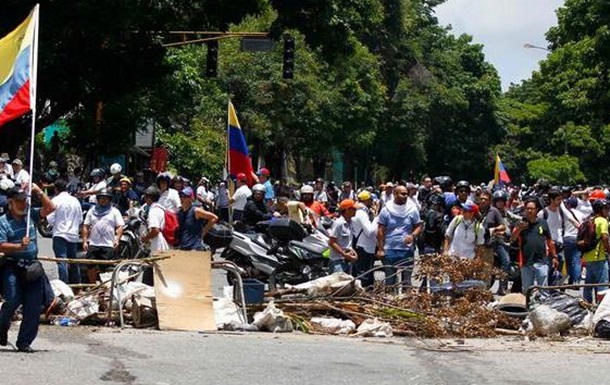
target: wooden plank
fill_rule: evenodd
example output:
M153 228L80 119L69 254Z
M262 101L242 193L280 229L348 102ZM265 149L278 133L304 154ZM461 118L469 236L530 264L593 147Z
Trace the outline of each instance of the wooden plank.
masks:
M160 256L171 256L157 263L154 270L154 275L156 302L160 330L209 331L216 331L217 329L214 315L211 279L211 252L191 251L169 250L159 253Z

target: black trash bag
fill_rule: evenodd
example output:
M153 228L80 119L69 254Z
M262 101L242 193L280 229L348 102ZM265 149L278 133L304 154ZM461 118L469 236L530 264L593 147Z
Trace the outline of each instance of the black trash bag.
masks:
M570 296L559 291L551 290L552 291L542 292L538 291L532 295L532 301L530 305L531 309L532 305L541 304L545 304L553 309L566 314L570 319L573 326L581 323L588 314L587 310L580 306L581 300L580 298Z
M598 338L610 339L610 322L606 320L601 320L595 325L594 332L594 336Z

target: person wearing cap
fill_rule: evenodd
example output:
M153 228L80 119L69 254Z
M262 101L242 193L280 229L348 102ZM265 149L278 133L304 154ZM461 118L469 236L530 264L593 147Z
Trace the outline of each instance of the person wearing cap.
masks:
M585 284L591 284L608 282L609 278L607 255L610 251L609 225L607 219L610 212L608 200L603 199L599 199L592 202L593 216L593 223L595 227L595 240L596 244L593 249L583 254L582 258L586 266L586 271ZM583 290L583 298L590 303L593 303L593 288L597 294L608 290L608 286L595 287L597 288L585 287Z
M23 165L22 161L18 159L14 159L12 164L14 175L13 179L17 185L21 186L22 188L26 187L30 180L30 176L28 172L24 168L23 170Z
M178 238L178 248L181 250L192 250L205 251L210 249L203 241L203 238L214 225L218 221L218 217L214 214L201 208L193 205L194 197L194 190L190 187L186 187L179 193L181 201L181 207L177 214L179 223Z
M421 209L421 205L419 201L417 196L418 192L418 186L408 181L405 185L407 189L409 194L408 199L408 204L413 204L417 209L419 212Z
M522 292L526 293L529 288L535 283L540 286L548 286L549 261L555 269L559 266L558 259L551 233L547 223L545 219L536 216L540 208L540 200L535 196L529 196L525 198L524 207L524 217L522 221L514 227L510 241L518 241L520 250L519 256L519 260L522 284Z
M150 185L145 191L144 196L145 202L148 207L147 224L148 232L141 239L143 244L150 242L150 249L152 252L171 249L162 232L165 227L165 212L166 208L162 206L159 202L161 196L161 192L156 185Z
M377 223L371 210L373 203L372 195L367 190L363 190L357 195L359 203L355 216L351 220L352 235L354 240L353 247L357 254L358 258L354 265L353 275L356 277L365 274L361 278L363 287L371 287L374 283L374 273L369 271L373 266L375 259L375 253L377 229Z
M377 244L377 258L382 260L383 264L387 266L385 270L386 276L386 285L391 286L396 284L397 267L401 268L402 285L410 288L414 262L414 255L416 240L422 230L422 225L419 212L413 205L407 205L408 192L405 186L398 186L393 189L394 195L393 200L388 200L384 207L382 208L378 217Z
M259 183L265 187L265 193L264 200L266 204L270 207L273 203L275 196L273 186L270 180L270 171L266 168L260 168L256 174L259 178Z
M111 260L115 258L115 252L119 245L123 230L124 220L119 210L112 205L113 194L111 190L105 188L96 193L96 203L86 214L82 231L83 248L86 252L89 259L102 260ZM88 265L87 275L90 284L95 284L101 268L95 265Z
M250 189L247 184L247 176L243 173L238 173L236 176L236 184L237 188L233 195L230 199L230 203L233 209L233 221L239 221L242 219L244 210L248 199L252 194Z
M133 206L134 202L138 202L139 198L137 193L131 189L132 183L130 177L123 177L119 182L119 190L114 195L114 202L122 215L126 215L129 209Z
M342 184L342 188L340 193L339 196L339 202L342 202L343 200L350 199L355 201L356 199L356 194L354 190L353 191L352 183L348 181L344 181Z
M356 213L356 203L350 199L346 199L341 201L338 207L340 216L334 222L329 232L329 239L330 255L329 270L334 273L341 272L351 274L351 263L356 261L358 257L356 253L353 249L352 238L352 226L351 221Z
M320 178L317 178L314 185L314 200L318 201L326 207L327 207L328 199L327 195L324 188L324 179Z
M80 201L67 192L67 181L59 177L54 184L55 194L52 200L56 208L54 212L47 216L47 221L52 227L52 236L53 250L56 258L66 259L68 258L72 259L76 258L79 239L79 235L80 227L83 222L83 214ZM81 284L81 278L79 265L62 262L57 265L59 279L68 284Z
M252 192L252 196L248 198L243 214L242 221L246 227L246 232L256 232L257 227L257 223L263 221L271 219L274 215L270 208L265 201L266 187L259 183L253 186L251 190Z
M205 177L201 177L198 183L197 187L195 191L195 197L198 202L201 203L206 210L210 210L213 208L214 200L213 192L210 189L209 183L209 179Z
M391 182L387 182L384 186L384 190L381 192L380 197L380 201L383 207L384 206L388 203L388 202L393 200L394 194L393 192L394 188L394 184L390 181Z
M35 184L31 184L30 193L42 201L42 208L30 208L30 214L29 228L27 219L28 211L28 194L18 186L13 186L7 193L9 208L7 214L0 217L0 253L4 253L3 266L0 272L4 302L0 310L0 346L8 346L8 332L12 318L17 309L21 304L23 317L20 326L16 344L17 348L20 352L33 352L31 345L37 336L40 314L44 298L43 294L45 283L44 273L40 276L35 276L26 281L23 277L25 268L38 258L36 227L41 217L45 217L54 211L55 206L48 196Z
M467 201L461 204L461 214L454 217L447 228L445 235L445 243L443 249L446 254L457 257L467 259L482 258L483 247L485 240L485 230L482 224L477 218L480 210L478 205L471 201Z
M53 161L49 162L49 168L43 175L43 179L45 183L43 186L45 188L49 188L53 187L52 185L59 177L58 164L56 161Z
M7 154L3 153L0 157L0 175L1 175L10 179L14 179L14 174L12 166L9 163L9 158Z

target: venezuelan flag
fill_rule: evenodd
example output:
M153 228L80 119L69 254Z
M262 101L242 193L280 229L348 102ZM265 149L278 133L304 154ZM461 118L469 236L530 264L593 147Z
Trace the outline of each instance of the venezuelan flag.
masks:
M510 183L511 181L505 168L503 164L500 159L499 155L496 155L496 159L494 177L494 183L497 184Z
M14 30L0 40L0 126L11 120L23 115L31 110L33 101L31 97L34 92L30 89L35 80L32 74L33 62L35 32L38 20L38 7L36 7L24 21Z
M235 109L232 103L229 101L228 112L228 144L229 142L227 161L229 174L234 177L241 173L245 174L249 185L252 185L252 176L253 170L245 137L239 123Z

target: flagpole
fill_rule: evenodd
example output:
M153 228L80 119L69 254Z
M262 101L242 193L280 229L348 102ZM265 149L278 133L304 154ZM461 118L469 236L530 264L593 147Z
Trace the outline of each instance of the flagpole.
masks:
M226 164L228 177L226 180L227 186L227 190L229 197L229 201L233 194L233 186L232 181L230 177L231 170L230 157L230 113L231 101L229 95L228 99L227 110L227 132L226 155ZM231 203L229 203L229 224L232 225L233 223L233 207Z
M30 59L30 82L29 91L30 95L31 121L30 150L29 168L30 172L30 177L28 190L28 205L26 227L26 237L30 237L31 211L31 186L34 176L34 170L33 166L34 162L35 135L36 127L36 106L37 96L36 92L37 80L38 54L39 17L39 4L37 4L34 9L34 33L32 51Z

